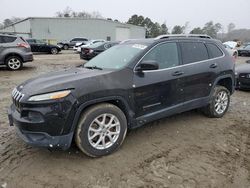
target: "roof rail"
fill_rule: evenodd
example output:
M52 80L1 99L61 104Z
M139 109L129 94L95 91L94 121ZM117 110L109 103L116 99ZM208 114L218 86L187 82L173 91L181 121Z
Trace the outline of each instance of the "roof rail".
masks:
M155 38L155 40L170 38L186 37L189 38L189 37L198 38L212 39L213 38L208 35L202 34L171 34L169 35L161 35Z

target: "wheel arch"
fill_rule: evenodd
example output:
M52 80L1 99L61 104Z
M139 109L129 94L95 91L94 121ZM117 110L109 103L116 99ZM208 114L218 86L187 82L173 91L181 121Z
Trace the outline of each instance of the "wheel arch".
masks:
M215 80L215 82L213 88L214 88L219 85L222 86L226 87L230 92L232 95L235 90L235 78L231 75L224 75L219 77Z
M125 115L127 119L128 124L128 128L130 128L134 125L135 121L133 119L134 114L132 110L130 108L127 102L123 97L117 96L112 96L114 97L109 97L101 98L89 101L80 105L78 108L74 118L73 123L71 130L71 132L75 132L76 127L78 123L82 113L90 107L94 105L97 105L103 103L109 103L114 105L121 109L122 111Z
M6 61L9 57L14 56L19 57L22 61L23 63L24 60L22 56L20 54L16 53L9 53L7 54L6 54L4 58L4 62L6 63Z

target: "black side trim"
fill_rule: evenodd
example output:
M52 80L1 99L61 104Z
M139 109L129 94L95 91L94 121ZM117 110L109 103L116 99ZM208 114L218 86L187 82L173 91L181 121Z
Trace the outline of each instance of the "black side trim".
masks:
M137 126L133 128L139 127L147 123L163 118L176 114L181 113L187 111L205 106L208 104L209 104L210 98L211 97L206 97L198 99L197 99L183 103L160 110L137 118L136 120L137 124Z
M230 78L232 81L232 93L230 94L233 94L235 90L235 81L236 83L235 77L230 74L224 74L226 75L222 75L216 78L216 80L215 80L211 90L210 93L210 98L212 96L214 88L215 88L219 81L226 78Z

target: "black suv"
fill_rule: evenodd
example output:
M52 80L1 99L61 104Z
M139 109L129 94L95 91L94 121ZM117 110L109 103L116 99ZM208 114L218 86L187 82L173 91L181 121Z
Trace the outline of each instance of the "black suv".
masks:
M234 70L235 66L231 57L219 41L207 38L197 37L163 36L156 39L133 40L124 42L107 50L80 67L44 75L27 81L15 88L12 93L13 103L8 111L10 124L16 126L20 136L26 142L32 145L54 148L69 149L73 138L80 150L92 157L97 157L109 154L116 150L122 144L128 129L134 128L155 120L177 113L200 108L208 116L214 118L221 118L229 108L230 96L234 91Z
M23 63L33 61L33 54L31 51L30 45L21 37L17 36L4 34L0 34L0 65L5 65L11 70L17 70L22 68L23 64Z

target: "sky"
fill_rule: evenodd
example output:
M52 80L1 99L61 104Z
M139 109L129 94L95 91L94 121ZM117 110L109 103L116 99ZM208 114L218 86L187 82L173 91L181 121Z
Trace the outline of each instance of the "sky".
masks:
M152 21L161 23L165 22L170 29L177 25L183 25L187 22L189 22L189 29L196 27L203 27L205 23L211 20L215 23L219 22L224 26L224 30L227 31L227 25L231 22L235 23L237 29L244 28L250 29L250 0L153 0L149 1L143 0L0 0L0 22L7 18L14 17L53 17L57 11L61 11L68 7L75 11L84 11L91 12L96 11L100 12L103 17L117 19L122 22L125 22L134 14L142 15L151 19Z

